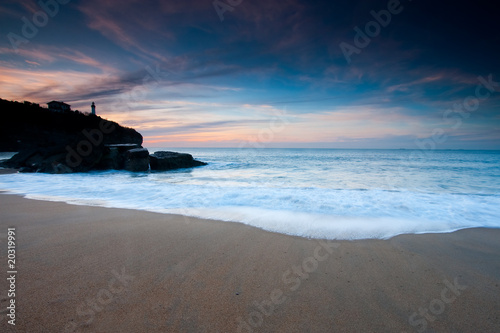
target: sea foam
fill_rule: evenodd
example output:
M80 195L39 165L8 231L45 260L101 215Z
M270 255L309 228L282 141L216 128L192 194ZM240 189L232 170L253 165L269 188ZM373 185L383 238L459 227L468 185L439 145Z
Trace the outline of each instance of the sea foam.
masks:
M303 237L337 239L388 238L398 234L411 233L447 232L470 227L500 227L499 154L460 152L443 153L424 161L400 168L406 152L376 151L268 150L253 153L251 157L238 150L200 150L195 157L210 162L206 167L159 173L131 173L124 171L111 171L61 175L35 174L20 174L0 175L0 189L24 195L29 198L74 204L134 209L242 223L270 231Z

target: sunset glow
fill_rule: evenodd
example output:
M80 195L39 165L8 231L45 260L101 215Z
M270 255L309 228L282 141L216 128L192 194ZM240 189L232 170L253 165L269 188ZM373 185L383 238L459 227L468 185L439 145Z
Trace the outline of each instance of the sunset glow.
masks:
M62 100L81 111L89 113L91 102L96 102L98 115L137 129L145 138L144 146L236 147L249 140L266 147L396 148L416 148L418 140L430 139L436 131L445 133L446 139L439 143L439 148L496 149L500 141L500 76L498 64L499 36L491 29L493 10L488 11L488 5L465 11L456 2L433 4L422 2L402 2L388 24L363 47L346 56L340 44L355 47L364 40L355 34L379 12L388 6L386 1L374 1L361 5L340 4L331 7L324 1L309 2L294 0L276 2L246 1L224 14L222 22L211 1L192 0L179 2L95 1L73 1L53 7L45 25L39 26L31 39L22 36L30 27L24 27L23 18L30 20L44 9L34 1L7 1L0 5L3 38L0 43L0 97L11 100L26 100L44 105L51 100ZM472 26L458 23L465 13L470 16L484 16Z

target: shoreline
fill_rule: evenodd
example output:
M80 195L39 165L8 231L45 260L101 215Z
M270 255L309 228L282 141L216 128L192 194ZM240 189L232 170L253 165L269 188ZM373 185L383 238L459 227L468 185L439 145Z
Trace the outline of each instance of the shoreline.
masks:
M296 237L313 240L324 239L343 241L374 240L389 240L395 237L405 235L418 235L447 234L456 232L461 230L476 229L496 229L500 230L500 227L489 227L485 226L475 227L461 227L449 230L439 231L404 232L385 237L344 238L325 238L310 236L304 236L295 234L272 230L261 227L240 221L219 219L215 218L185 215L167 212L160 212L152 210L133 208L128 208L89 204L88 201L76 199L71 202L60 200L49 200L42 198L35 197L27 198L28 194L18 193L7 190L0 190L0 194L2 194L18 196L24 199L45 202L59 203L77 206L97 207L111 209L121 209L147 213L151 213L169 216L173 216L187 220L192 219L208 221L239 224L253 228L262 231L285 236ZM19 170L13 169L7 169L6 174L16 173ZM0 168L0 170L0 176L2 173Z
M16 227L18 268L16 300L18 304L16 330L8 323L3 309L0 328L8 332L143 332L361 332L476 331L494 331L500 327L499 307L500 267L498 263L500 229L468 229L442 234L404 234L385 240L323 241L273 233L242 224L131 210L77 205L28 199L14 194L0 193L0 233L4 238L8 227ZM7 280L1 284L2 309L6 303ZM6 262L6 249L1 249L1 262Z
M72 206L80 206L92 208L112 209L136 212L141 213L164 215L170 219L180 219L184 220L184 223L189 224L189 220L202 221L206 221L214 223L228 223L235 224L251 228L262 232L289 237L294 237L313 241L324 240L339 242L344 242L369 241L374 240L389 241L396 237L418 235L432 235L451 234L465 230L472 230L476 229L481 230L500 230L500 227L464 227L448 231L430 232L404 233L399 234L385 238L336 239L315 238L283 233L265 229L238 221L229 221L207 218L171 213L164 213L146 210L131 208L107 207L108 206L91 205L83 203L72 203L64 201L56 201L33 198L27 198L25 194L11 192L8 190L0 190L0 198L4 195L15 196L25 200L50 203L61 204ZM18 170L10 168L8 173L16 173Z

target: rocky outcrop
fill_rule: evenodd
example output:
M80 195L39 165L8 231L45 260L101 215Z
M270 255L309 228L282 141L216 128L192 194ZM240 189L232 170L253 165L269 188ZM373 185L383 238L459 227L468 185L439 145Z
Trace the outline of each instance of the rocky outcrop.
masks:
M164 171L177 169L184 168L188 168L200 166L207 165L206 163L199 161L195 160L192 155L184 153L179 153L167 151L158 151L151 155L150 156L150 162L151 170L158 171Z
M14 168L24 172L62 173L85 172L96 170L126 170L134 172L144 172L150 170L150 160L152 170L162 171L206 165L205 163L194 160L191 155L171 152L158 152L150 156L148 150L142 147L142 135L130 128L125 128L114 122L108 121L94 115L86 115L76 111L54 112L35 104L27 102L21 103L8 101L0 99L0 111L3 117L0 123L0 151L21 151L9 160L0 163L0 167Z
M127 170L133 172L145 172L150 169L154 171L165 171L183 168L189 168L206 165L206 163L195 160L190 154L162 151L150 155L147 149L135 144L124 144L92 146L88 143L82 144L81 142L74 145L61 146L46 148L27 149L15 155L11 159L1 163L0 166L18 169L23 172L63 173L86 172L94 170Z
M139 148L143 148L138 144L114 144L112 145L105 145L105 151L103 156L100 161L96 167L96 169L101 170L107 170L111 169L120 170L125 169L125 162L126 158L125 153L129 150Z
M0 165L0 166L19 169L23 172L61 173L86 172L94 170L104 153L102 145L86 150L79 150L80 153L72 149L70 145L65 146L61 146L47 147L43 147L28 149L22 151Z
M125 165L124 169L129 171L136 172L143 172L149 170L149 151L145 148L137 148L126 151L125 156Z

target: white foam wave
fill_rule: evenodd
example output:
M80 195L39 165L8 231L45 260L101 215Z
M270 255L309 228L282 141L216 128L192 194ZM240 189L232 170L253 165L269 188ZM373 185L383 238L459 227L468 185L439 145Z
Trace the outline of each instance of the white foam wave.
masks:
M222 207L217 209L198 208L182 209L167 209L162 212L230 222L238 222L265 230L273 232L309 238L349 240L360 239L387 239L400 234L439 233L450 232L469 227L476 227L472 225L463 225L451 222L438 223L426 220L380 217L364 217L332 216L321 214L301 213L286 211L271 210L249 207Z
M259 160L238 151L212 151L212 159L221 161L202 168L163 173L137 174L118 171L112 171L65 175L21 174L0 175L0 188L35 199L66 202L72 204L135 209L164 213L172 213L218 220L238 222L274 232L313 238L341 239L386 238L405 233L448 232L464 228L477 227L500 228L500 199L497 155L451 154L438 155L434 160L399 173L390 168L394 163L393 158L405 153L371 153L370 158L363 152L324 152L306 151L302 153L302 162L298 164L296 156L288 157L289 151L263 151ZM351 160L329 161L335 154L344 156L351 154ZM390 186L384 181L389 177L399 186ZM496 162L488 164L476 162L486 159ZM390 159L383 163L383 155ZM237 162L226 162L237 157ZM316 162L310 163L312 156Z

